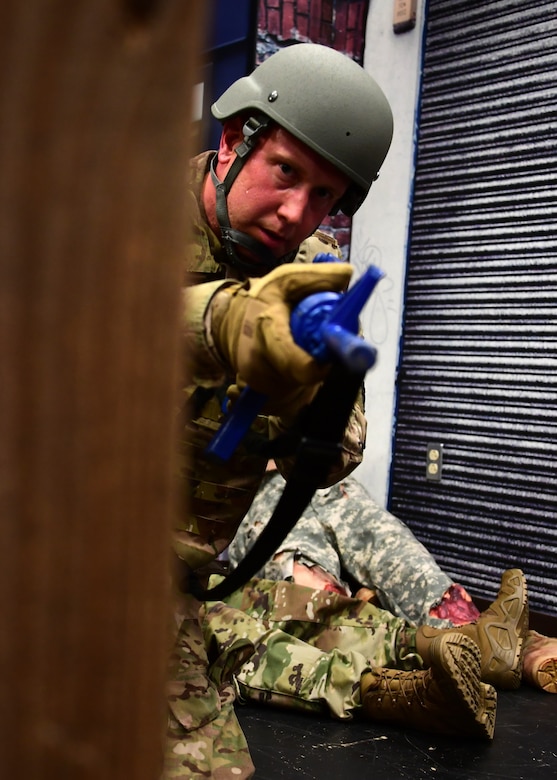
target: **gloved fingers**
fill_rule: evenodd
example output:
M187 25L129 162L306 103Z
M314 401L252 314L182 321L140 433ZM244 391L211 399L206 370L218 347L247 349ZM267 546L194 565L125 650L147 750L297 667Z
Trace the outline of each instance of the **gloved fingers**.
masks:
M249 295L271 303L275 301L282 300L292 303L296 303L311 294L325 291L342 292L347 289L353 270L349 263L341 262L337 263L309 264L298 263L288 264L277 267L260 279L249 279Z
M321 382L326 374L326 369L315 361L309 354L294 342L290 328L290 308L282 301L267 306L258 300L250 300L246 306L237 353L237 371L250 386L261 392L268 392L256 383L265 385L272 392L276 385L309 385Z
M312 385L322 382L328 373L328 367L318 363L310 354L296 344L292 336L289 319L290 315L290 310L279 303L267 309L258 319L258 330L269 362L275 371L285 380L293 384Z
M324 291L339 292L345 289L351 277L352 269L348 263L325 263L316 265L290 264L275 269L261 279L250 279L240 286L227 289L213 303L211 311L215 344L224 362L232 369L233 373L254 390L267 396L269 400L265 409L268 413L293 415L310 402L327 375L329 368L318 363L294 342L290 327L291 310L297 302L311 294Z

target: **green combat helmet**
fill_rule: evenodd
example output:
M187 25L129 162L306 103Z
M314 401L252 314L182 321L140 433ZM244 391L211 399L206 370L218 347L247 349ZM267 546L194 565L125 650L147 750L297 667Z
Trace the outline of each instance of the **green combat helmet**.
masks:
M249 116L244 126L244 141L236 150L237 156L223 182L219 180L212 168L212 176L217 192L217 216L230 262L242 265L234 249L235 243L257 252L268 268L287 261L291 258L275 258L250 237L230 227L225 197L259 136L272 121L281 126L348 176L352 184L332 213L340 211L350 216L359 208L376 178L390 146L393 129L392 113L386 97L374 79L352 59L329 47L317 44L305 43L290 46L276 52L250 74L234 82L212 106L212 115L222 122L240 113Z

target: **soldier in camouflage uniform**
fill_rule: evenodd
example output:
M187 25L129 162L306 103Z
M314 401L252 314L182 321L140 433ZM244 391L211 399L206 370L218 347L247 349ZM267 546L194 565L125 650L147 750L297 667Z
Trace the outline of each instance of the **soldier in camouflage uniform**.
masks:
M328 372L292 342L289 311L303 297L322 290L345 291L351 275L348 263L312 264L293 261L308 259L319 249L338 250L327 238L312 235L328 213L353 214L364 199L386 155L392 137L392 115L386 99L374 80L351 60L326 47L303 43L278 52L249 76L234 83L211 109L224 126L219 151L198 156L191 165L192 245L188 247L183 331L191 385L185 389L182 476L184 507L178 507L173 546L177 556L175 627L169 677L169 717L165 761L165 777L249 778L253 772L249 751L232 709L235 695L281 701L350 718L353 714L445 733L449 729L468 736L492 737L495 712L495 689L482 679L485 655L481 625L468 635L443 632L429 637L371 604L286 583L252 582L227 602L200 604L183 584L226 549L254 498L268 463L242 443L223 465L207 460L204 450L222 421L222 398L234 400L245 383L267 396L265 414L258 417L251 429L270 439L293 425L300 411L310 402ZM527 615L525 582L520 572L513 572L504 581L494 614L511 638L510 656L491 659L503 684L512 684L519 666L523 629ZM366 429L361 396L356 402L334 465L323 487L345 478L361 461ZM279 470L287 477L291 462L277 459Z
M354 592L361 598L364 594L358 587L368 589L367 598L374 598L375 603L414 626L426 623L440 627L448 627L474 621L480 614L465 589L454 583L440 568L432 556L402 521L378 505L355 477L348 476L331 487L316 491L311 503L271 559L258 574L262 577L273 580L287 580L318 587L320 582L325 589L349 595ZM269 469L258 493L228 550L229 563L234 567L243 559L266 524L284 489L285 480L276 469Z
M400 519L378 505L355 477L349 476L334 486L316 491L311 503L273 556L257 575L272 580L284 580L370 600L404 620L411 626L428 625L440 627L460 626L476 620L480 613L469 594L443 571L429 552ZM285 487L285 480L270 463L260 489L226 554L233 568L243 559L267 523ZM523 655L523 679L533 686L557 694L557 639L529 630Z

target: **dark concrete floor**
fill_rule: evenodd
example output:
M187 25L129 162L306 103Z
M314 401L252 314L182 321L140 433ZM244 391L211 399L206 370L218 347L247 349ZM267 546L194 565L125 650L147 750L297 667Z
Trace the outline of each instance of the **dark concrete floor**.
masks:
M254 780L300 779L305 780L328 780L332 778L349 778L355 780L389 780L427 778L438 780L536 780L557 777L557 695L545 693L524 685L518 691L499 692L495 738L489 743L434 736L361 721L346 723L252 705L237 707L238 716L245 732L256 769Z

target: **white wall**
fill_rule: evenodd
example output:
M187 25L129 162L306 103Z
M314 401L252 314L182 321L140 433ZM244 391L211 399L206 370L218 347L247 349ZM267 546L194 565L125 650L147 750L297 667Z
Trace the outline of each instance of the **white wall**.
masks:
M421 66L425 0L418 0L416 25L413 30L397 35L393 33L393 9L395 0L370 0L366 34L364 66L380 84L392 107L394 118L393 141L377 182L372 186L369 196L354 217L350 257L351 261L360 272L372 263L385 272L361 316L366 339L378 348L378 360L366 379L366 413L369 428L364 461L355 474L379 503L386 503L391 462L395 396L394 391L400 339L407 246L407 238L414 160L416 115Z

